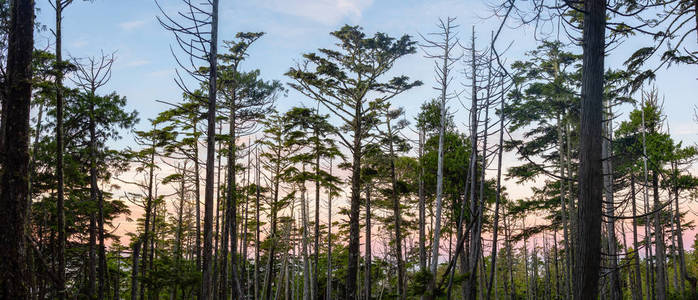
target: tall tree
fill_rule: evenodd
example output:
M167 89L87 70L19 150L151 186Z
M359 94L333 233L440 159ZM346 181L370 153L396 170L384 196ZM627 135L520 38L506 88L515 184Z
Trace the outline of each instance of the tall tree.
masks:
M11 15L8 45L7 75L5 79L2 101L2 119L5 129L2 139L0 153L0 229L0 239L3 241L0 246L0 286L4 287L0 290L0 298L13 299L30 299L30 275L27 266L27 241L25 234L27 228L29 207L29 124L32 84L32 62L34 19L34 1L11 1Z
M355 299L357 290L357 276L359 257L359 219L361 183L360 178L362 151L375 119L376 112L370 108L373 103L387 102L395 96L422 83L418 81L411 82L407 76L398 76L386 81L380 81L399 58L415 52L414 41L406 35L397 40L383 33L377 33L372 37L366 37L359 26L345 26L331 33L339 42L340 50L319 49L320 55L314 53L304 54L304 63L290 69L286 74L296 81L290 85L305 95L319 102L333 114L342 120L344 126L338 135L342 144L348 148L352 155L351 168L351 195L349 221L350 229L348 266L346 279L347 298Z
M200 296L205 300L213 298L213 263L212 259L213 247L212 243L213 225L215 166L215 139L216 111L218 64L218 0L208 0L204 3L196 4L189 0L182 0L187 8L177 15L182 21L176 20L165 12L156 0L157 5L165 19L158 18L161 25L167 30L173 33L180 48L188 58L183 61L189 61L191 65L185 65L175 56L178 64L184 71L202 83L207 84L207 97L200 99L207 102L207 121L206 164L204 202L204 239L202 268L203 274ZM184 91L193 96L195 95L187 87L179 73L176 82Z
M51 3L55 11L55 30L54 32L56 40L55 46L56 62L56 74L55 78L56 92L56 156L57 200L56 208L58 217L58 237L59 241L58 254L58 264L59 286L57 287L59 299L65 299L65 244L66 236L65 231L64 182L63 159L64 150L63 129L63 79L65 66L62 56L62 28L63 10L74 1L71 0L56 0Z
M440 245L442 200L443 196L443 146L446 127L447 115L447 102L457 95L448 89L453 79L451 72L456 62L460 60L462 56L455 53L455 48L460 45L456 30L458 26L455 24L455 18L448 17L446 20L440 19L438 24L439 32L430 34L437 36L441 39L437 41L431 40L422 36L425 43L422 47L425 51L427 57L435 60L435 73L436 85L434 88L440 92L439 105L439 124L438 131L439 136L437 169L435 223L432 241L432 257L430 271L433 277L430 283L433 290L437 270ZM421 222L425 222L422 217ZM419 245L424 248L422 244Z

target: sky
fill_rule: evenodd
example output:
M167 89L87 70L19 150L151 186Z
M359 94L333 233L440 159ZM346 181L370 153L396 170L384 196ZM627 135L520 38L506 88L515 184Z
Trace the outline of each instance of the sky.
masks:
M251 47L249 58L242 63L241 70L260 69L263 79L289 81L283 74L302 59L302 54L321 48L332 48L335 42L329 33L346 24L362 26L367 34L381 31L395 37L407 34L420 41L419 35L436 31L438 18L457 17L459 37L464 43L470 40L472 26L475 26L478 43L484 47L492 30L496 30L500 20L489 17L492 13L486 0L354 0L258 0L236 1L220 0L219 36L221 41L232 39L237 32L262 31L267 34ZM161 27L155 17L161 14L153 0L76 1L64 11L63 33L64 55L77 58L100 55L100 51L117 53L112 80L97 93L116 91L127 98L129 109L138 110L141 121L137 128L148 129L147 119L153 118L167 106L155 100L175 102L181 99L181 93L174 81L176 64L169 47L176 47L172 34ZM660 70L655 84L665 99L664 107L672 135L687 144L698 144L698 123L693 121L693 106L698 104L698 82L696 66L674 66L670 70ZM391 74L403 74L424 82L423 86L413 89L395 98L395 104L405 107L409 120L414 118L422 102L435 96L432 62L421 50L416 54L400 59ZM536 44L532 29L525 27L512 28L506 26L497 44L503 47L513 43L505 55L507 63L524 58L523 54L535 48ZM47 0L39 0L37 21L47 28L35 35L35 47L53 49L54 39L51 30L54 26L55 15ZM621 68L624 60L635 48L648 42L646 38L634 37L617 47L607 58L606 68ZM291 89L287 96L277 99L277 106L280 111L299 104L311 105L310 101ZM529 186L508 182L509 190L514 197L526 197L529 193ZM451 106L457 125L466 122L468 113L455 101ZM173 14L181 5L181 0L159 0L165 10ZM116 143L117 147L133 146L131 135L126 132L123 139ZM618 108L619 120L624 120L632 106ZM466 65L457 66L458 75L455 81L459 84L465 80L460 74ZM505 157L505 164L512 165L518 162L511 153ZM695 36L689 40L696 44Z

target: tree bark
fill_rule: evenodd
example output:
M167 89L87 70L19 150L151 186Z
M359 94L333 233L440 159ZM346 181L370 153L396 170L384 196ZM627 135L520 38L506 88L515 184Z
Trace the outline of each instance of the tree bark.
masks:
M595 299L598 295L598 285L600 262L601 216L602 192L601 152L602 132L602 108L604 73L606 6L606 0L585 0L584 4L583 35L582 96L580 120L579 173L579 180L578 231L577 276L575 299Z
M31 66L33 45L34 1L12 1L11 6L9 30L6 88L2 108L4 126L6 131L2 138L0 174L1 178L0 195L0 264L0 299L30 299L30 275L27 264L26 241L25 235L29 221L30 204L29 199L29 126L32 80L32 70Z
M361 169L362 143L362 120L363 115L362 108L363 104L360 98L355 103L354 121L353 128L354 133L352 155L351 199L350 205L349 226L349 230L348 261L346 283L346 295L347 299L356 299L357 293L357 280L359 257L359 249L360 243L359 238L360 232L359 223L361 183L360 173Z

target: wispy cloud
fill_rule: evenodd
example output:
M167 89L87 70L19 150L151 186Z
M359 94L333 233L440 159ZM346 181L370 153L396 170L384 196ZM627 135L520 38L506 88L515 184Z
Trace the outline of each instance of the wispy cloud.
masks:
M70 44L71 48L81 48L86 46L89 44L87 40L83 38L76 40L71 42Z
M363 10L371 6L374 0L261 0L261 4L265 7L280 13L306 18L318 22L329 25L333 25L341 21L347 17L353 20L357 20L361 18Z
M126 63L125 65L129 67L136 67L146 65L152 63L148 60L134 60Z
M147 23L147 20L131 20L133 21L128 21L120 23L119 22L119 27L124 30L132 30L141 27Z

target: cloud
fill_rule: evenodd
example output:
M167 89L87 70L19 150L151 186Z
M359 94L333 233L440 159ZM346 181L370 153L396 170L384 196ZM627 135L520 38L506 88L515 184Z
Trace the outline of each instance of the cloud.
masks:
M81 48L86 46L89 44L87 40L85 39L78 39L80 40L76 40L70 43L71 48Z
M147 23L147 20L135 20L131 21L128 21L120 23L119 22L119 27L124 30L132 30L141 27Z
M136 67L146 65L150 63L150 61L148 60L133 60L135 61L130 61L126 63L126 66L131 67Z
M286 14L309 19L321 23L329 25L333 25L338 23L347 17L356 20L360 19L362 15L362 11L370 6L374 0L262 0L261 3L264 7L280 13Z

